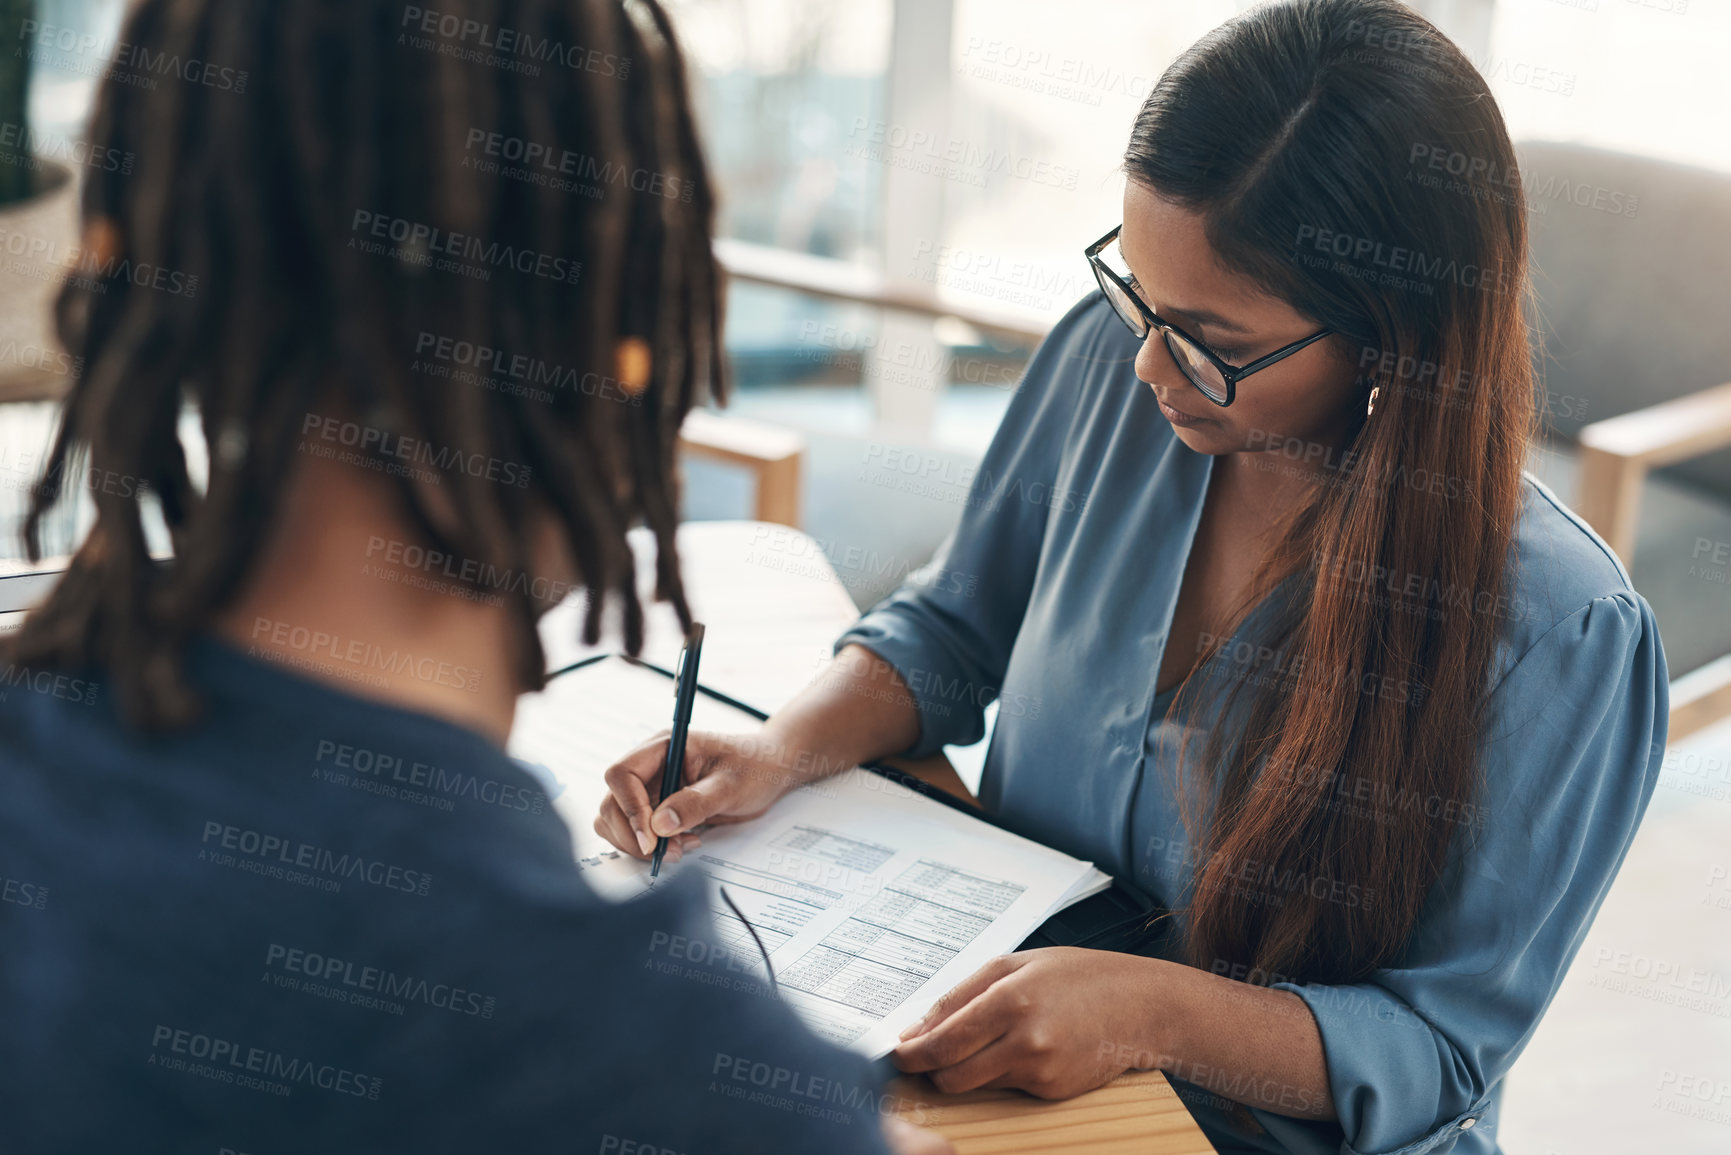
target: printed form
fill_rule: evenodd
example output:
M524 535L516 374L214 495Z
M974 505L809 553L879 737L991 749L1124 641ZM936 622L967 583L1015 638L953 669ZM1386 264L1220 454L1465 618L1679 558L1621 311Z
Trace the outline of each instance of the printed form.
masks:
M1009 952L1051 914L1110 885L1110 878L1092 865L997 828L872 773L857 768L792 792L756 821L705 828L700 848L677 864L663 864L663 875L696 868L706 875L720 942L733 960L761 974L760 955L748 931L720 896L722 886L755 930L771 960L781 995L818 1034L875 1058L895 1049L898 1033L992 957ZM614 901L628 901L649 889L648 865L619 853L593 832L592 823L607 792L602 776L623 754L670 725L673 679L619 658L609 658L553 679L545 692L521 699L508 751L556 781L554 805L572 831L574 854L592 887ZM762 723L748 713L700 693L693 714L693 729L752 734Z

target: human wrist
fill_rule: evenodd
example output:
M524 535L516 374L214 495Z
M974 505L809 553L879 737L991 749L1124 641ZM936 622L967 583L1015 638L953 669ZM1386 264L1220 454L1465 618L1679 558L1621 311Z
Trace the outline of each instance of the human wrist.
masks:
M1124 953L1078 948L1051 948L1081 958L1086 955L1085 966L1095 980L1104 979L1112 993L1111 1006L1106 1016L1095 1056L1103 1069L1102 1078L1112 1078L1126 1070L1164 1070L1173 1060L1167 1051L1168 1037L1164 1028L1165 1000L1162 988L1165 977L1162 961Z
M1152 1064L1137 1064L1144 1069L1173 1070L1181 1061L1188 1008L1184 997L1188 987L1184 967L1168 960L1133 957L1138 972L1137 981L1126 986L1137 994L1130 1009L1129 1020L1145 1051L1153 1060Z
M770 717L757 738L765 756L773 761L785 784L784 793L823 779L858 765L859 760L832 737L826 737L821 726L812 723L822 721L784 712Z

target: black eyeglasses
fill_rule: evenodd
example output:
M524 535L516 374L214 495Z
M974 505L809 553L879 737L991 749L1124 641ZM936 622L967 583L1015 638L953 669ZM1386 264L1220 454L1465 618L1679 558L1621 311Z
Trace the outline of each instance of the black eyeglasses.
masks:
M1240 367L1234 367L1223 360L1203 342L1155 314L1140 298L1129 284L1102 261L1099 254L1121 233L1121 224L1084 250L1085 255L1106 298L1120 318L1139 340L1145 340L1152 329L1159 329L1173 360L1189 381L1217 406L1226 407L1234 401L1237 383L1246 377L1278 362L1333 332L1326 328Z

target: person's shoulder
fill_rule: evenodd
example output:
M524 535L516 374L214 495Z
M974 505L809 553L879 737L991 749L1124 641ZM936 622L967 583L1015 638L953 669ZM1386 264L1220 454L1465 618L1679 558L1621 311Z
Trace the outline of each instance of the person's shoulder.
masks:
M90 672L67 670L6 655L0 657L0 766L5 768L8 787L15 804L27 781L60 782L93 773L103 761L116 729L115 705L102 679Z
M1515 655L1523 653L1562 623L1607 600L1621 603L1629 612L1621 616L1639 623L1647 617L1645 601L1633 586L1626 568L1606 542L1552 491L1531 474L1523 473L1521 508L1512 539L1507 587L1497 611L1507 622L1503 640Z
M1106 359L1115 364L1124 364L1126 356L1132 362L1140 344L1125 326L1107 301L1102 291L1096 288L1075 302L1053 326L1042 343L1044 347L1055 346L1067 356L1081 356Z
M1626 568L1606 542L1544 484L1524 474L1521 511L1515 528L1506 587L1494 610L1505 618L1490 677L1491 702L1483 740L1503 747L1496 789L1544 793L1553 802L1564 788L1643 807L1656 780L1667 734L1670 695L1668 671L1657 622L1645 598L1633 586ZM1487 806L1493 814L1508 803ZM1606 800L1604 814L1616 808Z
M1054 331L1072 329L1079 325L1101 325L1106 318L1116 318L1101 289L1096 288L1087 292L1068 308L1063 316L1054 326Z
M1113 420L1135 391L1125 387L1136 382L1134 365L1140 344L1115 313L1100 290L1094 289L1072 305L1043 338L1017 384L1020 404L1029 409L1063 415L1065 428L1082 413L1094 420Z

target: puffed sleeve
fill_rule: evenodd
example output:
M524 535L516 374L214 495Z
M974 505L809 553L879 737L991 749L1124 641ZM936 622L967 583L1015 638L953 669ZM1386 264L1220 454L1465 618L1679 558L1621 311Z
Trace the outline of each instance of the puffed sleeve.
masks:
M1105 309L1098 291L1074 306L1046 337L1029 363L962 504L961 519L930 560L836 640L835 651L852 642L867 647L894 667L919 703L921 736L903 755L918 759L952 744L969 745L984 736L983 709L996 696L1028 604L1049 516L1074 511L1085 499L1064 489L1057 481L1064 446L1076 409L1079 347L1094 325L1088 316L1090 308Z
M1667 730L1668 678L1655 621L1645 599L1625 591L1597 598L1556 624L1520 657L1492 693L1485 740L1483 790L1478 809L1437 816L1462 825L1448 869L1427 898L1411 944L1399 965L1377 971L1369 981L1348 985L1273 983L1304 998L1319 1024L1345 1155L1446 1153L1477 1121L1549 1005L1624 859L1659 778ZM1299 1122L1257 1111L1259 1121L1276 1133Z

